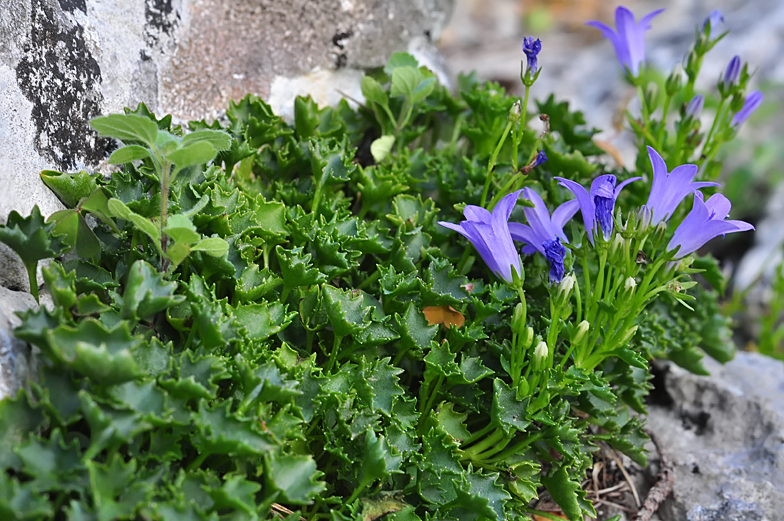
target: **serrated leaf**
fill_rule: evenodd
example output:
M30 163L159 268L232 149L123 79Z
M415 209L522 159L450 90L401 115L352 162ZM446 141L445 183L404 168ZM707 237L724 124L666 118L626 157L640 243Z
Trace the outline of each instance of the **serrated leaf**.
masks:
M317 269L312 266L311 257L310 253L304 253L301 247L290 249L286 249L281 246L277 246L275 251L280 265L280 269L283 276L284 285L291 287L308 286L321 283L327 280L326 276Z
M284 329L289 325L296 314L294 312L286 313L286 306L279 302L269 304L263 301L263 303L244 305L234 308L233 312L239 325L245 329L250 339L256 341L263 340L279 332Z
M39 410L32 408L26 393L20 392L14 397L8 397L0 401L0 446L8 448L19 446L27 440L43 421L44 417ZM0 454L0 468L17 468L21 463L15 453L10 450L2 450ZM0 473L5 475L5 471Z
M73 208L78 204L80 200L92 194L97 188L96 176L83 171L75 173L62 173L57 171L47 170L43 170L40 175L42 180L46 186L56 194L66 207Z
M429 347L438 330L437 326L429 325L427 319L424 315L413 303L409 303L403 316L395 314L395 319L401 339L400 341L404 348L411 349L423 350Z
M123 298L122 316L126 319L139 320L154 315L185 300L183 295L174 295L178 285L174 282L165 282L163 274L158 272L145 261L139 260L132 265L128 272L128 277Z
M205 406L204 402L200 402L198 413L193 416L195 422L198 427L198 432L192 440L199 450L212 454L226 454L234 457L241 456L259 456L273 450L275 446L269 438L259 433L251 427L251 420L239 419L230 410L231 404L229 399L224 406L218 405L211 409Z
M583 492L579 483L571 480L564 466L558 466L553 468L549 474L541 478L542 483L547 489L553 499L559 506L570 521L578 521L582 520L582 512L578 499L578 491Z
M518 431L523 432L531 423L527 418L526 409L524 403L518 400L516 396L517 391L509 387L506 383L501 380L496 378L493 383L494 394L491 412L493 423L501 427L506 434L513 434Z
M90 121L90 126L98 132L100 136L118 139L126 143L139 141L151 146L155 144L158 133L158 125L148 118L136 115L122 114L111 114L113 115L99 117L95 118Z
M278 455L274 453L270 453L265 456L265 461L268 471L266 475L268 484L275 490L279 491L284 501L298 505L309 504L314 497L326 490L326 484L318 480L323 474L317 470L316 462L310 456L302 455Z
M323 285L322 293L327 314L336 336L343 337L361 332L369 325L370 320L369 316L372 311L370 307L366 306L364 298L360 291L344 291L329 285Z
M240 302L244 303L258 300L272 290L283 284L283 279L272 273L268 269L260 270L257 264L253 264L243 271L241 276L236 281L235 295Z

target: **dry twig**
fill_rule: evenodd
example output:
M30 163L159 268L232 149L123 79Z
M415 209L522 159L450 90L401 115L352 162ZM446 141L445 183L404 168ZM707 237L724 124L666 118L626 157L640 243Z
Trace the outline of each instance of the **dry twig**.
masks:
M634 521L649 521L653 514L664 500L672 491L674 484L673 468L672 464L663 452L662 447L657 438L652 432L646 431L656 447L660 455L660 463L661 467L657 481L650 490L642 508L638 511Z
M613 449L609 445L603 444L606 453L614 460L629 486L634 497L636 506L639 508L641 505L640 499L635 487L622 462Z

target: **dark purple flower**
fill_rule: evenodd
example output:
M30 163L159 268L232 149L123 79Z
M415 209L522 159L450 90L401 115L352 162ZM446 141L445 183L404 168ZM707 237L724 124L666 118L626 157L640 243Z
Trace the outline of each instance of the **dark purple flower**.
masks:
M516 270L517 274L523 274L518 253L513 242L508 221L510 215L522 190L518 190L507 195L500 200L493 210L492 214L484 208L468 204L464 209L465 220L458 225L446 222L439 222L440 225L458 232L471 241L491 271L508 283L513 283L512 269Z
M723 194L713 194L706 202L701 191L695 191L693 208L675 231L671 240L666 250L671 251L679 247L674 259L680 259L697 250L707 242L715 237L729 233L752 230L755 228L747 222L736 220L725 220L731 208L731 203Z
M548 160L548 159L544 151L543 150L538 152L532 164L531 165L532 169L542 164L546 161Z
M705 19L703 23L703 30L710 24L711 31L719 25L725 22L722 12L718 10L712 10L710 14Z
M694 119L698 118L702 111L704 104L704 97L699 94L694 96L687 106L685 113L685 117Z
M723 87L726 89L728 89L735 85L738 80L740 74L741 66L741 60L739 55L735 55L730 61L725 71L722 81Z
M575 196L581 211L589 241L594 245L594 234L599 232L596 229L597 223L606 240L611 237L613 226L613 215L615 202L621 190L629 183L643 178L637 177L628 179L616 186L616 176L608 174L595 178L591 185L590 193L581 185L571 180L555 176L561 186L568 188Z
M530 188L523 188L523 197L533 203L535 207L525 207L523 210L529 225L513 222L509 223L509 230L513 239L525 243L522 249L523 254L531 254L537 251L544 255L550 263L550 281L559 283L563 276L564 270L563 261L565 254L565 249L561 242L569 243L563 231L563 227L576 212L578 208L578 202L574 200L568 201L559 206L553 213L551 217L546 205L538 194Z
M523 39L523 44L522 49L526 56L527 60L527 74L533 77L536 73L538 69L538 61L537 57L541 49L541 41L537 37L536 41L532 35Z
M731 126L734 128L738 128L759 106L762 103L764 96L760 91L753 91L747 95L743 106L740 111L735 114L731 122Z
M652 165L653 173L653 182L647 205L652 213L650 226L655 227L659 222L668 220L682 200L689 194L701 188L711 186L718 186L718 183L708 182L696 182L692 181L698 170L698 166L691 164L686 164L676 167L672 172L668 172L666 164L656 150L648 146L649 157Z
M630 10L620 5L615 11L616 25L616 30L598 21L591 21L586 24L600 30L604 36L612 42L618 59L622 67L628 68L632 76L637 77L640 65L645 60L644 37L645 33L650 27L650 21L665 9L660 9L652 12L642 18L638 23Z

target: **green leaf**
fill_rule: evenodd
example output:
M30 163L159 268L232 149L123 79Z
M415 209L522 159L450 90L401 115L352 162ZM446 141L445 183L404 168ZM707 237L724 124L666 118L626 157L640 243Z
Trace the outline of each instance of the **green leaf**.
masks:
M157 226L153 224L150 220L130 210L123 202L118 199L113 198L108 201L107 206L112 215L115 217L130 221L141 231L149 236L153 240L156 247L160 249L160 232Z
M0 240L12 249L22 260L30 273L32 269L33 275L30 280L34 280L34 271L38 261L43 259L56 257L67 249L67 245L63 242L62 237L53 237L52 234L55 223L46 224L37 205L31 211L30 216L23 218L15 211L11 211L5 225L0 225Z
M231 149L231 136L226 132L218 130L211 130L205 129L186 134L182 139L181 146L185 147L191 144L199 142L208 142L217 151L225 151Z
M73 272L66 273L62 265L57 262L52 262L49 266L42 269L42 273L45 283L55 305L63 308L67 311L75 305L77 301L75 285L76 274Z
M0 472L0 517L5 520L12 521L37 521L41 519L51 519L53 512L52 506L45 496L34 489L34 485L29 482L22 484L14 477L10 477L4 472Z
M586 495L581 488L579 483L570 479L565 466L559 465L554 467L548 475L541 478L542 483L547 489L553 499L561 508L564 513L570 521L579 521L583 519L579 501L578 500L578 494Z
M422 351L429 348L438 330L438 326L429 324L423 312L416 307L413 303L409 303L403 316L395 314L395 319L401 339L400 341L404 348Z
M151 158L152 156L150 152L147 148L137 145L126 145L112 153L108 160L108 164L121 164L128 163L133 161Z
M151 147L155 144L158 133L158 125L148 118L140 116L123 114L112 114L112 115L94 118L90 122L90 126L98 132L100 136L118 139L126 143L137 142L141 142Z
M82 171L75 173L62 173L57 171L47 170L43 170L40 175L42 180L47 187L53 191L66 207L71 208L76 207L80 200L89 196L98 188L97 183L97 177L86 172Z
M28 439L44 420L44 417L39 410L32 408L27 393L21 392L14 397L7 397L0 401L0 446L7 448L20 446ZM2 450L0 454L0 468L18 468L21 463L16 454L11 450ZM0 475L5 475L4 470Z
M172 394L186 399L197 398L206 400L216 398L217 382L228 377L222 360L214 356L202 356L194 355L192 351L183 351L175 360L176 376L172 378L161 380L159 384Z
M380 83L371 77L366 75L361 79L361 90L367 101L379 104L380 105L386 107L388 106L388 98L386 93Z
M443 402L436 411L435 418L436 423L441 430L451 436L458 444L472 435L468 431L465 423L469 414L454 412L454 404L447 402Z
M344 291L329 285L323 285L322 292L326 311L336 336L343 337L361 332L369 325L370 320L369 315L373 310L365 304L364 297L360 291Z
M163 274L158 272L145 261L139 260L134 263L129 270L123 301L122 317L137 321L160 312L183 301L185 297L181 295L174 295L178 285L174 282L165 282Z
M74 439L68 444L64 443L61 430L55 430L50 439L32 438L18 447L16 451L22 463L23 472L34 478L30 487L43 493L49 490L58 489L73 491L79 490L84 483L80 483L82 472L86 470L81 461L81 451L78 440Z
M303 455L280 455L273 453L268 453L265 457L265 463L267 468L266 479L271 488L280 492L283 501L298 505L310 504L313 498L322 493L326 488L326 484L318 480L323 474L317 470L316 463L311 456Z
M386 135L380 137L372 142L370 149L372 155L375 162L382 162L391 151L396 138L390 135Z
M191 251L200 251L214 257L222 257L229 251L229 244L223 239L215 237L213 238L206 238L190 246Z
M302 247L298 247L291 249L286 249L281 246L277 246L275 250L283 277L284 284L288 287L308 286L321 283L327 280L326 276L317 269L312 266L311 257L310 253L304 253Z
M491 416L494 424L499 425L506 434L513 434L518 431L524 432L531 423L527 418L525 403L517 400L516 394L516 390L509 387L506 383L501 380L496 378L493 383L494 394L491 412Z
M174 240L174 241L187 244L191 244L197 242L202 236L197 232L195 227L189 218L183 215L172 215L168 217L164 232Z
M231 404L230 400L225 403L225 406L217 405L213 408L208 408L203 401L199 403L199 411L193 417L199 430L194 437L193 442L199 451L211 454L225 454L234 457L260 456L273 450L275 446L270 438L257 432L253 425L259 423L239 418L234 414L230 412Z
M256 495L261 488L260 484L246 479L238 475L232 475L225 478L220 489L211 488L207 490L213 500L216 508L221 509L235 509L246 513L252 516L257 512L257 506Z
M238 306L233 311L239 325L245 328L250 339L256 341L263 340L281 331L287 327L297 313L286 313L286 306L279 302L270 304L263 302L261 303Z
M240 278L236 280L235 294L238 301L242 303L256 301L279 286L283 283L283 279L273 274L266 268L260 271L257 264L253 264L242 272Z
M216 149L210 141L197 141L190 144L183 143L181 147L167 154L165 158L176 165L178 169L183 169L192 166L204 164L214 159L217 153Z
M394 52L391 56L384 68L384 72L390 76L396 68L403 67L419 68L419 62L411 54L404 52Z

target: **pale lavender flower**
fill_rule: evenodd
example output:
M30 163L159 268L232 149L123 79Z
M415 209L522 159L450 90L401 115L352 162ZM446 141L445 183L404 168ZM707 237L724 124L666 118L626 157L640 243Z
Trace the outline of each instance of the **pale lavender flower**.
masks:
M762 103L764 96L760 91L753 91L747 95L743 106L740 111L735 114L731 122L731 126L734 128L738 128L759 106Z
M647 204L652 213L650 226L655 227L659 222L668 220L681 202L687 195L701 188L711 186L718 186L718 183L710 182L692 182L699 168L692 164L685 164L674 168L672 172L668 172L666 164L656 150L648 146L649 157L652 165L653 173L652 187Z
M693 208L674 232L673 236L667 247L668 252L678 248L675 259L680 259L695 251L715 237L729 233L752 230L755 228L747 222L736 220L725 220L731 208L731 203L723 194L713 194L706 202L701 191L695 191Z
M717 10L712 10L710 14L705 19L703 23L703 30L710 24L711 30L715 29L718 25L723 24L725 20L721 11Z
M622 67L628 68L633 77L638 76L640 64L644 62L645 58L644 39L645 33L650 27L650 21L665 9L660 9L650 13L637 22L632 12L624 6L618 6L615 12L616 24L616 30L599 21L591 21L586 24L601 30L603 36L610 40L614 47L618 59Z
M458 225L446 222L439 222L440 225L458 232L468 239L474 246L491 271L508 283L513 283L512 269L516 271L518 275L522 273L520 259L510 233L508 220L522 190L518 190L507 195L500 200L493 210L492 215L487 209L472 205L467 205L464 209L465 220Z
M559 206L551 216L545 204L539 195L533 190L529 188L523 188L523 197L533 203L535 207L525 207L523 211L529 224L528 225L514 222L509 223L509 230L513 239L525 243L522 249L522 253L531 254L538 251L550 262L550 270L549 277L551 282L560 282L564 274L564 258L566 251L561 242L569 243L563 231L563 227L576 212L578 208L578 202L574 200L568 201Z
M522 49L526 56L527 60L527 74L533 77L536 73L538 69L538 55L541 50L541 41L537 37L536 41L532 35L523 39L523 44Z
M573 193L578 201L588 237L592 245L594 244L594 234L598 233L597 226L602 230L605 239L609 239L612 233L613 225L613 215L615 202L621 191L627 184L643 178L639 177L627 179L616 186L616 176L609 174L598 176L591 184L590 193L580 184L568 179L556 177L560 185L565 187Z
M685 118L690 118L694 119L698 118L701 113L704 106L704 97L699 94L694 96L687 106L685 113Z

